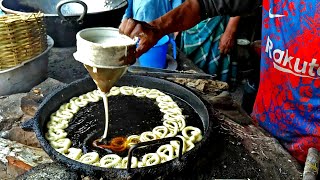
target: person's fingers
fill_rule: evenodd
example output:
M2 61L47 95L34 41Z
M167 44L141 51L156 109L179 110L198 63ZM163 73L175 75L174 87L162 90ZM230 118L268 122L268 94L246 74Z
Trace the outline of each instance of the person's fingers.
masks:
M142 42L141 44L139 43L138 47L136 49L136 53L135 54L136 58L138 58L144 53L147 51L144 44Z
M223 45L220 45L219 48L221 54L224 54L225 48Z
M140 57L143 53L147 52L151 47L152 49L153 44L147 39L140 39L140 41L138 47L136 49L136 57Z
M146 38L146 34L144 33L143 28L141 24L137 24L131 32L132 33L128 36L132 37L130 38L139 37L139 39L141 39Z
M135 27L137 23L132 19L128 19L126 23L126 25L123 31L123 35L124 34L128 36L130 35L132 31Z
M127 24L128 19L123 19L123 20L120 25L119 28L119 33L122 34L124 33L124 30L126 26L126 22Z

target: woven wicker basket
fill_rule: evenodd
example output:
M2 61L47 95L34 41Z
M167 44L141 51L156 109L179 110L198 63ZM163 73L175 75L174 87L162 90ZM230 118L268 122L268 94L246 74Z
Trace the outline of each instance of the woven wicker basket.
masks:
M47 38L46 31L44 23L44 17L42 13L32 13L23 15L11 14L0 16L0 70L6 69L20 64L38 55L44 51L47 47Z

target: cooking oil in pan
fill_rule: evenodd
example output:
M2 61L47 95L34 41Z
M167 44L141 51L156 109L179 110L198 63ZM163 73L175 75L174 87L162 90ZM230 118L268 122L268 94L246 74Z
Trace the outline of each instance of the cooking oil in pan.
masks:
M133 96L124 96L121 95L117 96L112 96L108 98L109 104L109 128L108 126L109 133L105 141L111 144L112 139L120 137L126 138L131 135L140 134L145 131L151 131L153 128L162 124L162 117L163 115L156 103L152 100L147 98L137 98ZM89 152L96 151L103 155L115 153L121 156L127 156L127 149L122 152L114 152L94 147L92 143L103 135L105 124L103 120L105 115L103 110L104 106L101 101L97 103L90 103L85 107L81 108L71 121L70 120L69 127L65 130L68 134L68 138L70 138L74 147L81 148L85 152ZM199 115L189 104L177 97L170 94L174 101L183 109L183 113L186 117L186 124L189 126L194 126L200 128L205 134L204 125ZM153 152L155 147L150 147L135 151L137 156L145 154L147 152Z

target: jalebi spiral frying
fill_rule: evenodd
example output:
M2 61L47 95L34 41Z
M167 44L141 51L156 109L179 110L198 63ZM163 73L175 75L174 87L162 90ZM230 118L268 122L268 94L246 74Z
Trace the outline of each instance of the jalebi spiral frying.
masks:
M167 161L169 161L175 158L174 153L174 148L169 144L165 144L167 145L163 145L159 147L156 153L160 156L161 160L161 163L163 163Z
M129 147L135 144L140 143L140 136L136 135L132 135L128 137L127 140L127 144Z
M100 160L100 166L102 167L109 168L113 168L117 166L118 166L122 159L121 157L115 154L110 154L103 156Z
M137 87L136 89L135 87L133 94L138 97L144 97L148 94L150 90L146 88L141 87Z
M170 141L170 145L173 145L171 146L175 149L174 150L178 152L180 147L180 142L175 140L174 141ZM175 136L181 138L183 142L182 153L188 152L187 151L187 147L186 140L183 136L179 135ZM177 152L176 154L178 154Z
M134 88L132 87L127 86L124 86L120 87L120 90L121 94L126 95L132 95L134 91Z
M156 153L147 153L149 154L145 154L142 159L142 164L145 166L151 166L155 165L160 164L161 160L158 154Z
M157 136L157 139L165 138L169 131L167 127L163 126L159 126L155 127L152 131L153 134Z
M182 109L177 104L171 97L156 89L150 89L142 87L135 87L123 86L121 87L112 87L107 95L108 96L116 96L121 94L126 96L133 95L137 97L144 97L154 99L163 115L163 125L153 128L152 131L146 131L139 135L132 135L128 137L126 142L129 148L134 144L163 138L176 136L182 138L183 142L183 154L195 147L194 143L201 141L202 137L201 130L198 128L190 126L186 126L185 117L182 113ZM78 111L89 103L100 101L102 97L100 90L95 90L77 97L71 98L69 102L61 105L59 109L50 116L50 119L47 124L48 131L45 135L51 146L59 152L69 158L87 164L108 168L127 168L128 157L122 158L115 154L108 154L100 159L98 153L94 152L83 154L81 149L71 147L71 140L67 138L67 133L63 130L68 127L69 122ZM166 144L159 147L156 153L148 153L143 156L140 162L137 157L132 157L132 161L131 168L150 166L169 161L177 157L179 152L179 141L170 141L170 144ZM182 135L177 135L180 131Z
M182 135L188 140L192 141L194 143L198 142L202 140L202 136L201 131L200 129L192 126L189 126L185 127L182 131Z
M177 123L174 121L165 120L163 123L164 126L168 128L169 132L165 137L173 137L177 135L179 128L178 123Z
M144 142L154 140L158 139L157 138L157 136L150 131L146 131L148 132L143 132L140 136L140 142Z
M61 138L63 139L59 139L55 141L51 141L50 144L51 146L59 152L63 152L64 153L68 152L68 149L71 147L72 143L70 139L66 138Z
M83 155L79 158L79 161L86 164L93 164L99 161L99 154L95 152L91 152L87 153Z
M74 160L79 160L81 158L82 154L82 150L77 148L69 148L67 153L66 154L67 157Z
M173 102L160 102L159 101L158 106L160 109L171 108L178 108L178 106L175 102L171 101Z
M46 134L45 135L46 139L50 141L55 141L60 139L65 138L67 137L67 133L64 130L60 129L56 129L50 128Z
M121 92L120 93L120 88L118 87L112 87L109 92L108 95L109 96L116 96L120 94Z
M170 96L166 95L164 95L156 97L156 102L160 103L163 102L173 102L172 98Z
M161 96L165 94L160 91L156 89L151 89L146 96L146 97L151 99L155 99L159 96Z
M137 168L138 166L138 159L136 157L132 156L131 161L131 166L129 167L133 168ZM127 168L128 162L128 157L124 157L126 158L123 158L120 164L119 168Z

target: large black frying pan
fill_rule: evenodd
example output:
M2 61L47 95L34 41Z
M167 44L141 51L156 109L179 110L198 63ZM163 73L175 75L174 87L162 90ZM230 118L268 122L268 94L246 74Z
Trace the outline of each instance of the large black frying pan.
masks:
M181 172L188 166L192 165L196 159L197 153L209 137L212 130L212 123L209 119L209 113L204 102L199 97L189 90L175 83L165 80L146 76L128 75L124 75L116 84L116 86L140 86L148 88L154 88L166 93L173 97L173 98L183 110L183 114L187 116L186 121L187 125L191 125L199 127L203 132L203 140L197 144L192 150L173 160L159 165L149 167L128 169L116 169L102 168L81 163L70 159L60 154L51 147L44 136L46 130L46 124L51 114L57 110L62 104L67 102L72 98L96 89L96 85L90 77L74 82L59 89L44 100L40 106L34 118L26 122L22 125L24 129L34 131L42 147L52 159L67 166L72 169L90 176L101 177L108 179L153 179L161 177L161 179L174 179L171 175ZM137 101L132 97L118 96L109 99L110 117L109 136L122 136L141 133L144 131L150 130L157 125L161 125L161 116L160 112L152 103L147 100L143 101ZM87 109L80 110L77 115L81 123L77 122L71 122L67 130L68 136L73 141L73 147L80 147L86 151L89 145L85 143L92 134L97 137L102 136L104 125L104 112L102 103L88 105Z

